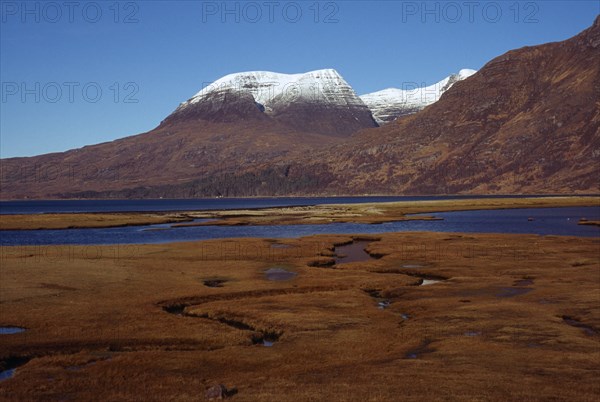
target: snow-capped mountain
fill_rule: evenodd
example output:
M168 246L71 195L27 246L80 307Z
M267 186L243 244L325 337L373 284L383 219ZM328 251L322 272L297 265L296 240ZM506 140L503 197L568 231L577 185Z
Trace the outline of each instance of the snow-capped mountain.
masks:
M270 118L299 130L338 135L347 135L359 129L377 126L369 109L352 88L337 71L330 69L323 69L300 74L284 74L264 71L244 72L227 75L208 85L187 101L182 103L166 121L192 118L213 121L231 121L238 118L247 119L251 118L260 119Z
M265 86L263 79L254 78L244 90L205 91L195 103L188 101L152 131L117 140L63 152L0 161L7 174L2 175L1 199L158 198L192 198L222 196L306 196L384 194L471 194L598 193L598 147L600 135L598 78L600 71L600 15L591 27L568 40L512 50L486 63L478 73L443 94L440 100L411 118L348 136L335 133L339 123L347 133L362 126L350 116L357 110L366 111L364 124L376 125L365 105L341 106L338 98L331 103L294 102L280 109L278 102L266 102L257 88ZM64 173L37 175L34 187L30 175L9 172L54 172L61 166L93 166L96 175ZM439 84L432 101L442 89L473 72L465 70ZM344 93L354 99L344 84L325 93L334 94ZM272 108L268 115L265 104L257 104L257 98Z
M201 90L189 100L179 107L184 108L202 101L207 96L216 92L231 90L238 92L248 92L253 95L256 102L264 107L266 113L271 113L281 104L301 101L315 103L326 103L344 106L363 106L364 104L351 87L335 69L323 69L300 74L286 74L263 71L237 73L224 76Z
M455 83L475 74L476 70L464 69L433 85L421 87L414 83L405 84L402 89L390 88L358 97L354 90L335 69L323 69L299 74L286 74L264 71L254 71L229 74L211 83L179 106L164 122L199 120L218 122L231 122L243 120L274 120L296 130L339 136L345 136L361 129L384 125L400 116L414 113L439 100L440 96Z
M419 87L414 83L406 83L402 89L394 88L390 88L375 92L363 95L360 97L372 112L374 118L379 125L383 125L392 121L401 116L418 112L427 106L437 101L444 92L457 82L465 79L476 73L476 70L466 69L462 69L458 73L453 74L437 83L426 87Z

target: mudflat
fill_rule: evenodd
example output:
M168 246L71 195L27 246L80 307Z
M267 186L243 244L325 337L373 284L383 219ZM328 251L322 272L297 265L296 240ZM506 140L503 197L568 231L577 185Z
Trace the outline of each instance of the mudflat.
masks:
M174 227L207 225L268 225L291 224L320 224L349 222L360 223L377 223L407 220L421 220L436 219L432 216L409 216L415 214L470 210L588 206L600 206L600 197L580 196L559 196L553 197L503 198L483 198L443 200L348 204L328 204L308 206L233 210L134 213L130 212L120 213L29 214L0 215L0 230L62 229L75 228L91 228L172 223ZM208 219L203 222L188 222L195 219Z
M551 236L478 234L397 233L372 236L315 236L296 239L234 239L152 245L2 247L0 277L0 327L23 328L23 332L0 334L0 370L15 369L11 378L0 381L0 400L33 400L204 401L206 389L222 383L233 401L373 400L597 400L600 394L600 311L600 239ZM345 263L341 246L361 241L371 258Z

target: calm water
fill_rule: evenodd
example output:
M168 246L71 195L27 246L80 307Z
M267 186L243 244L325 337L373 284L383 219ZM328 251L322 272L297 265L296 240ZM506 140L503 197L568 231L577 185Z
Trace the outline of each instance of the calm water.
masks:
M20 327L0 327L0 335L8 335L20 333L25 331L25 329Z
M600 207L572 207L570 208L549 208L452 212L429 214L445 218L441 221L414 221L394 222L374 225L368 224L343 223L316 225L237 226L206 226L171 228L167 225L159 225L113 228L22 231L0 231L0 245L106 244L132 244L159 243L237 237L290 238L319 234L373 234L391 232L420 231L483 233L513 233L551 235L567 235L593 237L600 237L600 227L579 225L577 223L582 216L590 220L600 220ZM147 230L161 227L164 230ZM529 216L535 220L529 221Z
M41 200L19 201L0 201L0 214L27 214L50 213L87 212L128 212L137 211L141 212L156 211L178 211L255 208L291 206L301 206L323 204L406 201L425 200L459 199L464 198L494 198L521 197L519 196L401 196L396 197L378 196L368 197L299 197L277 198L237 198L205 199L175 199L141 200Z

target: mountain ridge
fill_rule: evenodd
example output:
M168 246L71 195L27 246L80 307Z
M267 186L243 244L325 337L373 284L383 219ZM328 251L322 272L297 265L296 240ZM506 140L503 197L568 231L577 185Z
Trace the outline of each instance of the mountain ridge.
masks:
M568 40L512 50L491 60L473 76L455 83L441 95L439 100L420 111L376 128L367 127L348 134L337 135L291 124L290 120L300 124L307 118L315 120L317 129L337 122L328 115L326 124L310 111L288 111L291 120L273 118L259 109L253 96L238 96L239 105L216 96L194 114L166 120L153 131L111 142L70 151L27 158L2 159L1 198L123 198L233 196L407 194L479 194L600 193L600 16L594 25ZM51 172L53 167L71 165L95 168L90 175L71 174L67 177L36 173L39 167ZM204 108L210 111L211 104L232 108L213 121L206 120ZM245 113L252 113L256 118L246 117Z

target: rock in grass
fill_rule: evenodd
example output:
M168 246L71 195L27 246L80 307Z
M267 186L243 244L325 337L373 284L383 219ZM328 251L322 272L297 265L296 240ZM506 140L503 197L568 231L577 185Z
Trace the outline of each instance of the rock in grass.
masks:
M225 399L228 395L227 388L222 384L218 384L212 386L207 389L205 395L206 399L211 400L220 400Z

